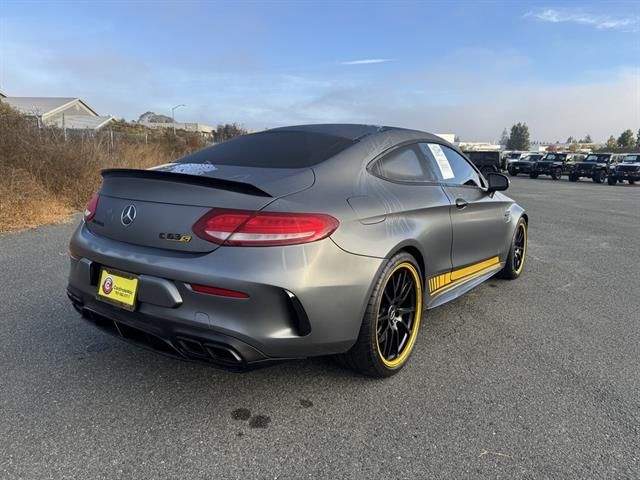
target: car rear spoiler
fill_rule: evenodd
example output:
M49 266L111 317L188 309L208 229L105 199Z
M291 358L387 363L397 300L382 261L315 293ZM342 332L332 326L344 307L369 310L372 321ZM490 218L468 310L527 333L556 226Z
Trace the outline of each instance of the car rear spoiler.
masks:
M272 195L253 185L242 182L206 176L179 173L164 171L120 168L102 169L101 174L103 178L111 177L136 178L183 183L220 189L250 195L265 197L272 197Z

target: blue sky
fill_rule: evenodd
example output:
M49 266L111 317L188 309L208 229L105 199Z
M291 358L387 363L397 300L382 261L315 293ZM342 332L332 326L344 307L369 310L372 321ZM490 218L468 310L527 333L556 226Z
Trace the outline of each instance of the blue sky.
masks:
M348 1L208 2L204 1L16 2L4 0L0 13L0 90L12 96L80 96L101 113L134 119L147 110L168 114L173 104L187 104L176 112L178 120L208 123L238 122L253 129L289 124L324 122L355 122L398 125L438 132L454 132L469 140L496 140L503 129L520 120L529 123L534 139L555 141L588 133L601 140L624 129L640 127L640 2L552 2L428 1L364 2Z

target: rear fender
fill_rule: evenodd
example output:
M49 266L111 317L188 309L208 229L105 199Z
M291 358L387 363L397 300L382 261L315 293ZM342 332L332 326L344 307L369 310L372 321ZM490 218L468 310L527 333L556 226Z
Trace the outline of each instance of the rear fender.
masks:
M505 239L504 248L503 252L500 257L501 261L505 261L509 253L511 246L513 238L516 232L516 228L521 218L524 218L528 228L529 221L528 216L523 208L515 203L510 206L508 219L509 227L507 230L507 235Z

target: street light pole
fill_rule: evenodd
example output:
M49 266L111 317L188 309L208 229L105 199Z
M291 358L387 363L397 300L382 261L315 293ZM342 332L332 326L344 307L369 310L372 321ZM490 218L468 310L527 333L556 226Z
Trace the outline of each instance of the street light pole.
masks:
M172 116L173 130L174 136L176 131L175 126L175 113L174 115L175 110L181 107L186 107L186 105L184 104L180 104L171 108Z

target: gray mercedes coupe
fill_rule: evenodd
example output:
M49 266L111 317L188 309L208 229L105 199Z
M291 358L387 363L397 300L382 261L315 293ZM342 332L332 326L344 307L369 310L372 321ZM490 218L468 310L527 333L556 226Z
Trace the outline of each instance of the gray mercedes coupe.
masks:
M283 127L243 136L204 149L179 160L147 170L104 169L102 186L87 204L83 220L71 238L68 295L76 309L91 323L120 337L184 359L202 361L238 369L270 361L335 354L343 364L363 374L381 377L394 374L406 364L417 340L423 312L453 300L496 274L512 280L520 276L525 262L528 218L522 207L500 192L508 188L510 180L498 173L481 174L457 148L437 136L414 130L366 125L332 124Z

